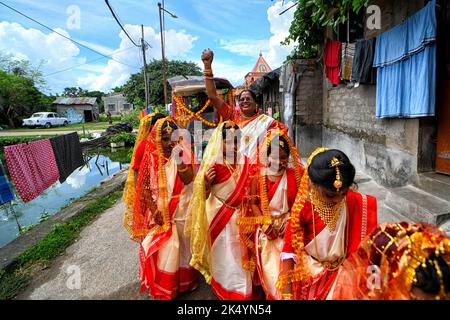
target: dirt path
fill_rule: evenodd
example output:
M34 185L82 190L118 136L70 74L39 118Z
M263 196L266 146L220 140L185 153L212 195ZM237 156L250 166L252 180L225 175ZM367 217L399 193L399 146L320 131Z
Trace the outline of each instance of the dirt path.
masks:
M139 293L140 282L137 278L138 262L138 244L130 239L122 224L123 210L124 206L121 200L116 205L101 214L99 218L86 227L81 233L78 240L66 250L65 254L57 258L49 269L43 271L16 299L123 299L145 300L150 299L147 293ZM209 287L203 280L199 287L193 292L181 295L178 299L216 299ZM80 281L76 281L78 273Z

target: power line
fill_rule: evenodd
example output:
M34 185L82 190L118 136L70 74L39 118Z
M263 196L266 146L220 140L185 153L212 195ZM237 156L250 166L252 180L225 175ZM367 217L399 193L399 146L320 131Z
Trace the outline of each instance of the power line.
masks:
M122 30L133 44L137 47L139 47L141 46L135 43L135 42L130 36L122 25L118 18L118 17L114 11L111 5L110 5L108 0L105 0L106 3L112 14L114 18L121 28Z
M95 59L87 61L84 63L80 64L64 69L50 73L46 75L43 76L45 77L50 76L56 74L70 70L78 67L84 65L103 59L104 59L104 57L100 57ZM134 47L129 47L129 48L122 50L114 52L113 54L126 51L130 49L134 49Z
M119 63L136 69L140 69L141 68L124 63L113 58L93 49L74 40L54 30L40 22L32 18L10 6L1 1L0 0L0 4L12 10L21 15L34 22L51 31L80 46L98 54L109 59Z

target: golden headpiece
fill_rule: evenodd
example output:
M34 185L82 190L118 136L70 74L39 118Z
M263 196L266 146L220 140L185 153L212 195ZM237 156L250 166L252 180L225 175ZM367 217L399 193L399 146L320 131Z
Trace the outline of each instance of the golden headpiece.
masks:
M331 164L330 167L333 168L333 166L336 170L336 179L333 184L337 191L341 188L343 183L342 182L339 167L339 165L342 165L342 162L335 157L334 156L331 160Z

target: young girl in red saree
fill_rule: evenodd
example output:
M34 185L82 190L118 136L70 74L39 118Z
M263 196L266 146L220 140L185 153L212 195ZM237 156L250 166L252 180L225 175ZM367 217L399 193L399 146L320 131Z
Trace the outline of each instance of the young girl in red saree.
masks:
M362 239L376 227L377 219L376 198L350 190L354 180L355 170L348 158L343 152L333 149L317 148L309 158L307 164L285 233L285 243L281 254L282 264L282 270L277 285L283 299L306 299L311 300L328 299L332 297L336 277L347 257L357 249Z
M190 149L182 140L177 142L173 141L172 134L177 128L176 124L169 117L158 120L153 128L140 166L136 189L136 196L132 226L133 234L141 238L140 254L139 275L141 282L141 290L149 289L149 293L152 297L163 300L172 299L179 293L195 289L197 285L198 272L189 265L190 258L189 241L183 233L187 209L192 196L192 183L195 171L192 162L192 154Z
M282 130L271 130L267 132L265 143L260 153L257 173L251 183L249 195L249 201L243 216L238 223L247 227L246 234L241 234L247 241L248 256L253 258L258 277L267 299L273 300L278 298L276 283L280 270L280 255L284 241L284 234L290 211L295 199L302 175L304 170L295 146L287 135ZM293 165L288 167L289 161Z
M225 121L215 129L204 152L202 163L194 183L194 194L191 205L190 220L187 224L186 232L190 237L192 257L191 265L201 272L218 298L222 300L248 300L253 299L253 274L247 269L246 262L239 235L240 231L237 221L241 213L244 199L253 170L249 163L249 159L238 152L238 135L239 127L233 122Z

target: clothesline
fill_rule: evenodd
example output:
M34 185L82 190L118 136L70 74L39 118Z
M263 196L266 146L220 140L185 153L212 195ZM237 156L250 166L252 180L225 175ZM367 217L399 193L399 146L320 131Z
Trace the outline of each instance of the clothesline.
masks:
M63 183L70 174L77 168L83 165L84 163L79 137L77 132L68 134L48 139L43 139L4 147L5 160L13 182L19 195L25 203L34 199L58 180ZM0 187L2 186L0 176Z

